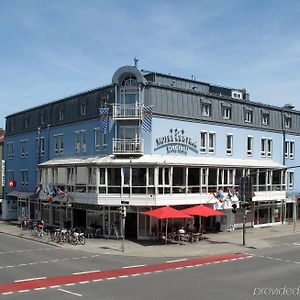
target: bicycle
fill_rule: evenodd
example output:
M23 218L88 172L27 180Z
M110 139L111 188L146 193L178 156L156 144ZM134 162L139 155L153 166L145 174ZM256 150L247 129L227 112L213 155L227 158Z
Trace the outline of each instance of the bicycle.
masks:
M83 231L79 228L75 228L72 230L71 237L71 243L74 245L79 245L77 244L85 245L85 236L84 231Z

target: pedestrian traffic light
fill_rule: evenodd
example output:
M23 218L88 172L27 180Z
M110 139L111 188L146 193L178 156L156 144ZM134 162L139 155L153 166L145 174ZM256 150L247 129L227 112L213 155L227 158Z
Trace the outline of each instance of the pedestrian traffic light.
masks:
M235 204L232 204L232 213L235 214L236 214L237 210L237 204L233 203Z
M126 217L126 207L124 206L120 206L119 209L119 214L123 216L124 217Z

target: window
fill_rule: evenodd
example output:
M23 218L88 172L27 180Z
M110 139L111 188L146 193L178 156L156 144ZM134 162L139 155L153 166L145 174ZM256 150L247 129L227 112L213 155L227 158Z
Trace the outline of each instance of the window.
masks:
M209 133L205 131L201 131L200 134L200 153L215 153L216 135L214 132L209 132Z
M21 140L20 142L21 154L21 158L27 158L28 156L28 140Z
M284 125L285 123L285 128L291 128L292 122L292 121L291 117L287 116L285 116L285 121Z
M64 120L64 111L63 107L59 107L58 110L58 120L60 121Z
M57 134L59 135L54 135L54 154L57 155L63 154L64 148L63 138L63 134Z
M292 171L288 171L287 173L287 177L288 183L287 182L288 189L294 189L294 172Z
M261 141L261 156L264 157L272 157L272 139L266 138L262 138Z
M206 153L206 146L207 136L207 132L201 131L200 134L200 152L202 153Z
M295 151L295 142L293 141L286 140L285 143L285 158L290 159L294 159Z
M85 153L87 149L86 136L86 131L84 130L80 130L82 131L76 131L74 132L75 136L75 153Z
M248 156L252 156L253 148L253 138L252 136L248 136L247 139L247 154Z
M40 125L44 125L45 123L45 112L44 111L40 113L39 117L40 121Z
M209 132L208 137L208 152L210 153L214 153L215 151L215 133L211 132Z
M268 126L269 124L269 117L270 119L269 113L264 113L263 111L262 116L262 125Z
M38 137L40 138L36 138L36 151L37 155L39 155L43 156L45 153L45 141L44 137Z
M211 115L211 103L207 103L203 102L202 105L202 116L206 117L210 117Z
M231 106L229 105L222 105L222 115L223 119L225 119L230 120L231 118Z
M242 93L238 91L232 91L232 98L238 99L242 99Z
M121 104L124 105L129 105L133 106L139 103L139 89L136 77L132 76L128 76L122 81L121 86Z
M14 170L7 170L5 176L6 174L7 180L5 181L9 182L7 181L14 180Z
M12 142L8 142L10 143L7 143L7 147L8 159L13 159L14 157L14 144Z
M28 170L21 170L21 186L23 187L28 186Z
M94 131L94 139L95 151L100 151L102 145L102 147L108 146L107 145L107 135L102 133L100 129L101 128L95 128Z
M248 109L245 109L245 122L248 123L252 123L253 121L253 114L252 110Z
M226 141L226 154L228 155L232 155L233 147L233 135L231 134L227 134Z
M80 105L80 115L82 116L86 116L86 112L87 106L85 102L81 102Z
M29 118L27 115L25 118L24 116L23 123L23 127L24 129L28 129L29 127Z

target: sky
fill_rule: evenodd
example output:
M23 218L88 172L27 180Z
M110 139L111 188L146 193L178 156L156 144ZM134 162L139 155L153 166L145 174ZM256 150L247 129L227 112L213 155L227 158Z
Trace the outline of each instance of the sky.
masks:
M5 127L5 116L39 105L111 83L114 72L121 66L134 64L134 57L139 58L139 68L187 78L194 76L200 81L235 88L245 88L249 90L251 100L278 106L290 103L300 110L298 102L300 95L300 1L296 0L283 1L279 0L166 0L138 1L106 0L0 0L0 127Z

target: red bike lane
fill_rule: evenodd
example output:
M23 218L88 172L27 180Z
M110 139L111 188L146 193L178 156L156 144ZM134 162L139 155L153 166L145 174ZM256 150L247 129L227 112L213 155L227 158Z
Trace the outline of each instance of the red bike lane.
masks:
M4 283L0 284L0 293L4 294L9 293L28 290L33 290L70 284L77 283L85 281L102 280L114 277L114 278L122 276L145 273L168 270L190 266L196 266L209 263L231 261L250 257L250 255L245 253L231 253L222 255L203 257L182 260L172 261L164 263L150 265L126 267L115 269L99 271L94 271L78 274L73 274L48 278L27 279Z

